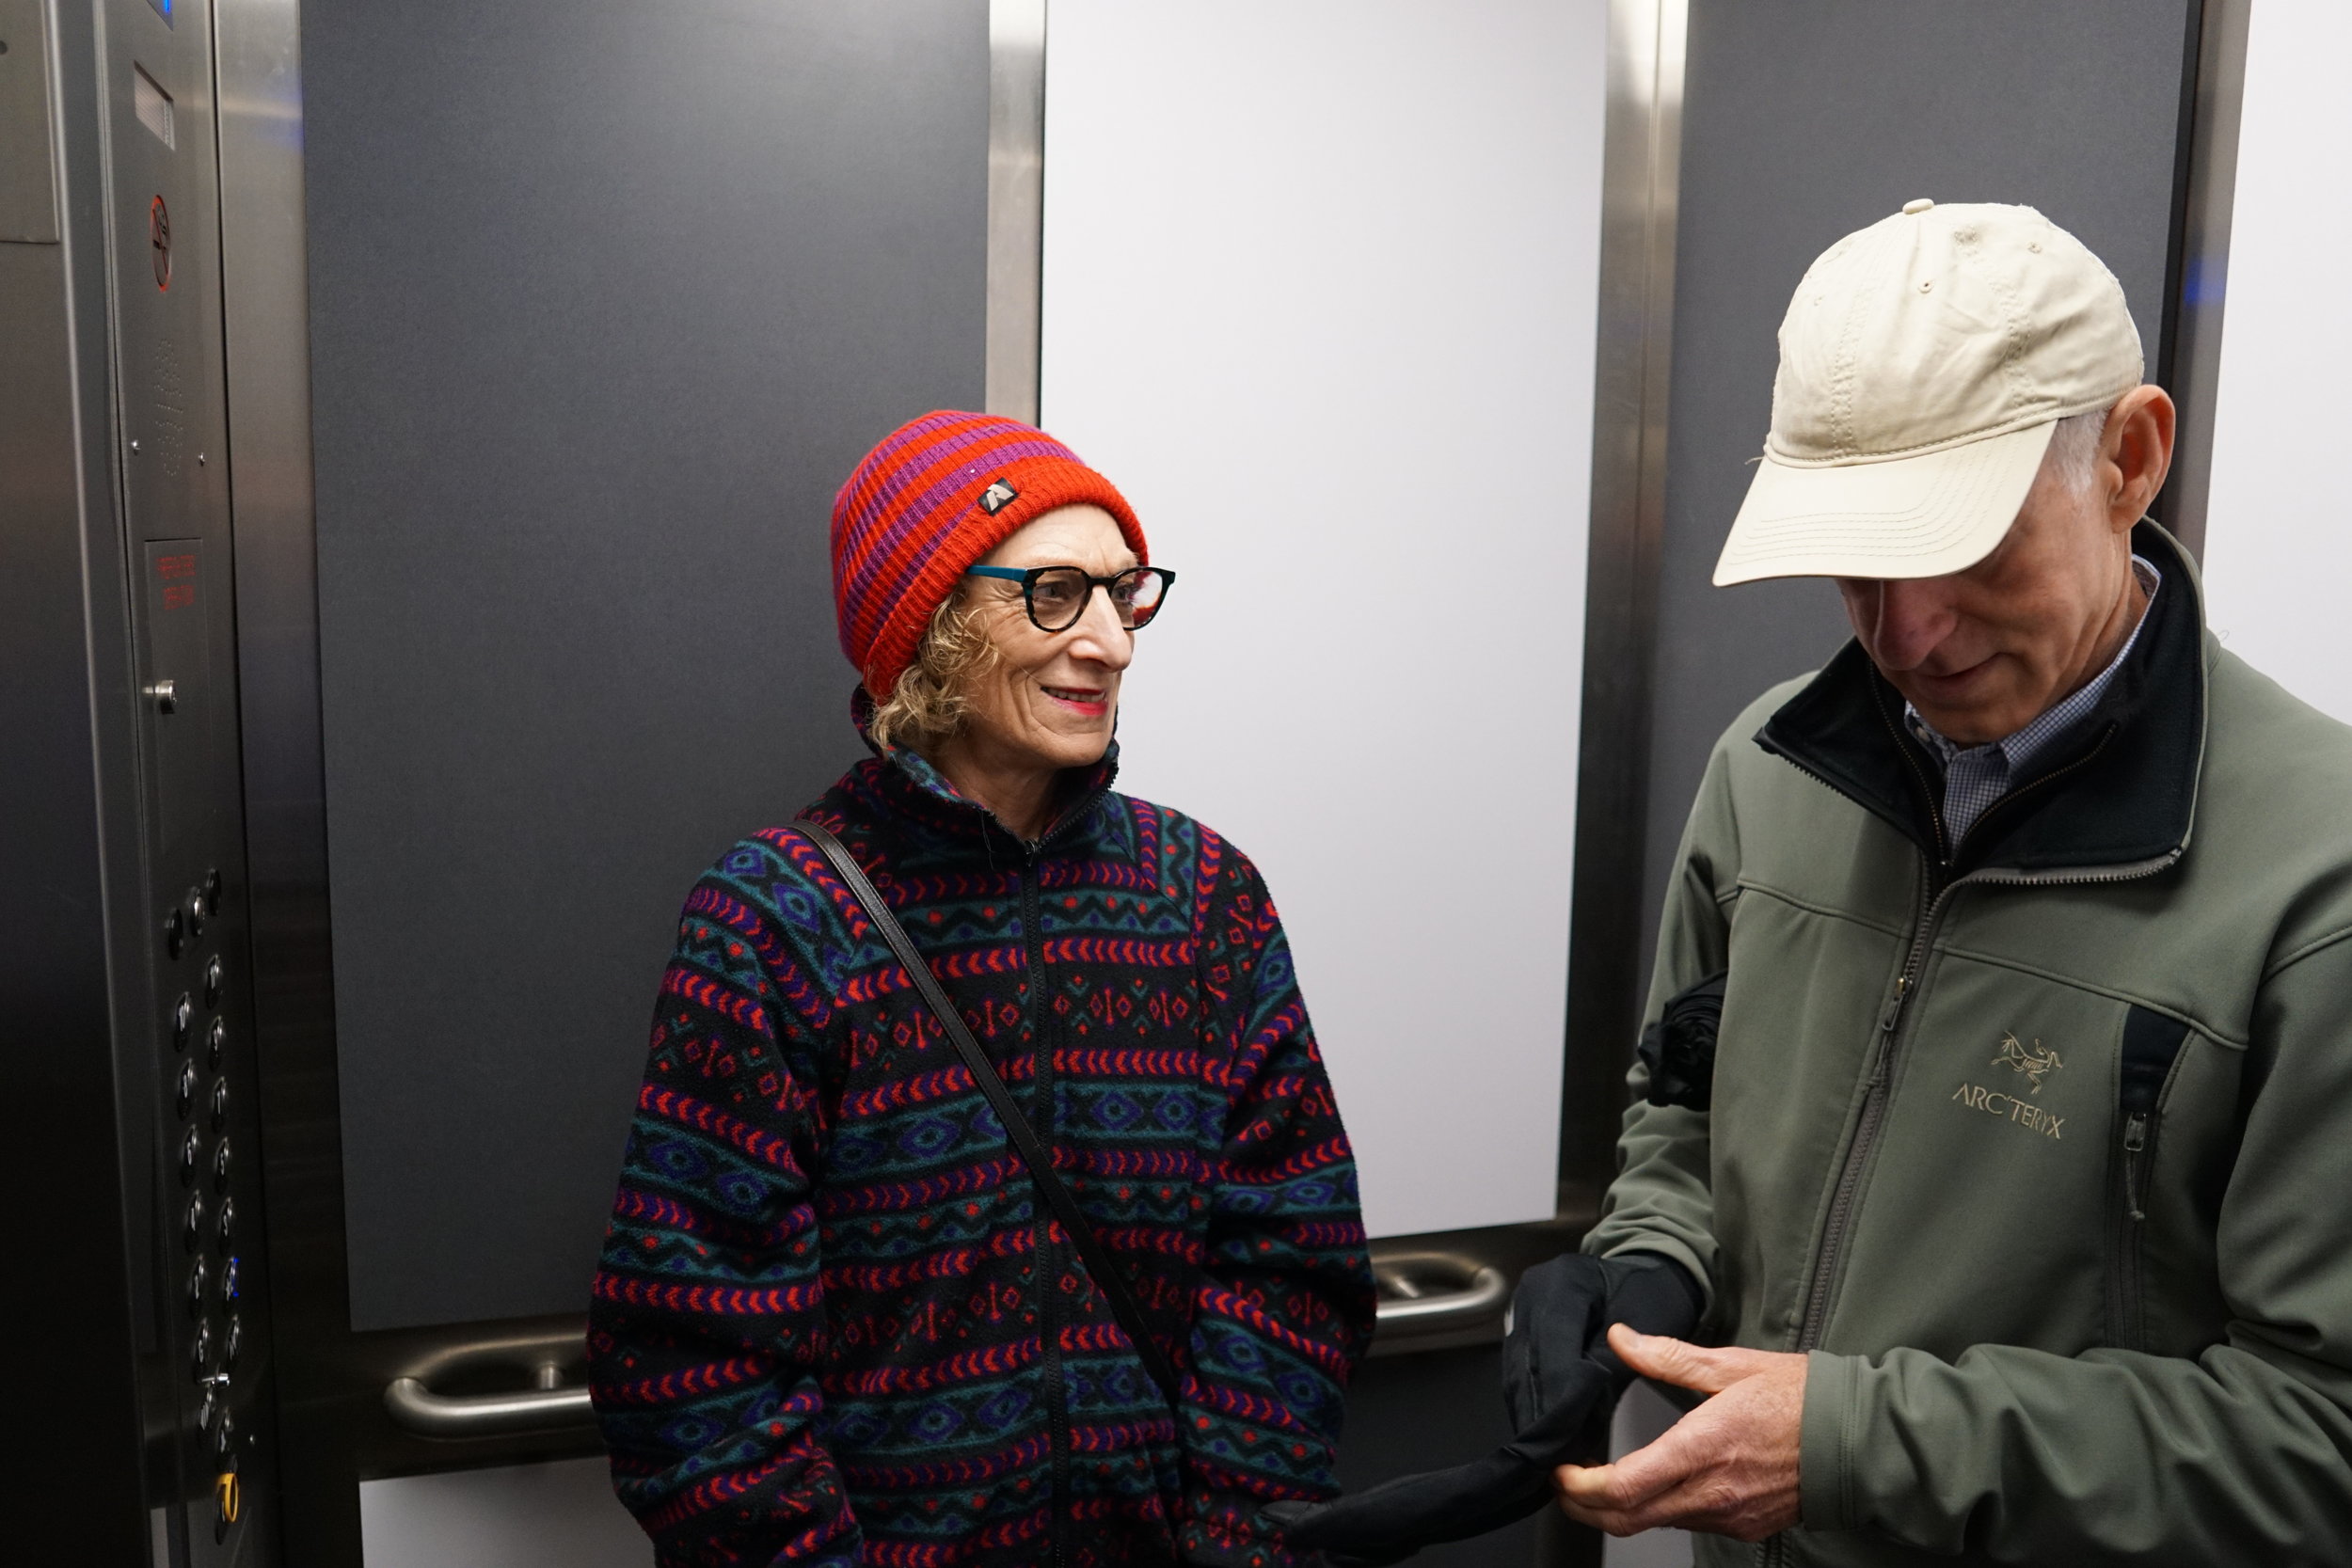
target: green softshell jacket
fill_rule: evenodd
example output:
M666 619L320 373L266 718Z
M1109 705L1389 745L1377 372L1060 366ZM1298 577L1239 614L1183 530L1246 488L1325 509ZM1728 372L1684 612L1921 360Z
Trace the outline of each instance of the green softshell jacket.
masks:
M1715 1341L1810 1354L1802 1437L1802 1525L1760 1546L1699 1536L1700 1563L2352 1564L2352 732L2288 695L2207 633L2194 567L2170 537L2142 523L2133 544L2164 572L2141 636L2084 729L2036 767L1955 846L1942 842L1933 763L1901 721L1902 701L1851 644L1816 676L1768 691L1717 743L1687 828L1666 904L1647 1014L1726 970L1708 1109L1637 1101L1624 1120L1618 1174L1586 1251L1665 1253L1703 1281Z

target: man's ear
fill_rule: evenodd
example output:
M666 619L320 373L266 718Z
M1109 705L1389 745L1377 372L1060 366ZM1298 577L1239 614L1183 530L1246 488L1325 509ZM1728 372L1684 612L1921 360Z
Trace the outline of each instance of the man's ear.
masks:
M2126 532L2147 513L2169 470L2175 436L2176 410L2168 393L2153 384L2144 384L2126 393L2113 405L2102 436L2102 467L2114 475L2114 487L2108 499L2109 527L2119 533Z

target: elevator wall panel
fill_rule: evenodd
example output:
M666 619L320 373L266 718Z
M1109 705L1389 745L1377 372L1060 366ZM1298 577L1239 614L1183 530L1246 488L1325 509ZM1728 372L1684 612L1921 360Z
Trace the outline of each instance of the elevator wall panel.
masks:
M2152 377L2159 365L2182 97L2193 0L2109 0L2098 6L1981 0L1966 5L1888 5L1880 0L1691 0L1680 178L1667 497L1659 599L1656 690L1645 857L1644 930L1653 933L1671 860L1708 752L1726 724L1769 684L1818 666L1849 635L1835 590L1823 580L1768 582L1718 591L1708 578L1769 427L1778 324L1804 267L1835 240L1918 198L2028 203L2083 240L2120 277L2138 325Z
M1045 421L1123 487L1184 592L1142 641L1121 694L1122 788L1203 818L1248 850L1274 891L1356 1154L1368 1230L1381 1238L1545 1219L1557 1209L1559 1106L1568 981L1606 113L1608 12L1598 0L1483 0L1452 8L1441 29L1416 0L1265 5L1061 0L1052 13L1047 80L1041 402ZM1483 830L1448 838L1438 825L1476 819Z
M858 754L826 581L831 494L863 449L898 420L932 406L977 406L983 388L988 50L982 0L841 6L802 0L363 5L324 0L304 9L319 607L336 1006L353 1326L361 1330L581 1308L677 906L698 872L737 835L792 815Z

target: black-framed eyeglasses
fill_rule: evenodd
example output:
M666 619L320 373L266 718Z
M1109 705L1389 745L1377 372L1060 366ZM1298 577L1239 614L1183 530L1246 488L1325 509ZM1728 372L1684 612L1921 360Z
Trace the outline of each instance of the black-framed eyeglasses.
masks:
M967 568L967 575L1020 582L1028 617L1041 630L1052 633L1070 628L1081 618L1095 588L1104 588L1123 628L1137 629L1149 624L1158 613L1174 580L1175 573L1152 566L1136 566L1107 577L1095 577L1075 565L1049 565L1025 569L979 565Z

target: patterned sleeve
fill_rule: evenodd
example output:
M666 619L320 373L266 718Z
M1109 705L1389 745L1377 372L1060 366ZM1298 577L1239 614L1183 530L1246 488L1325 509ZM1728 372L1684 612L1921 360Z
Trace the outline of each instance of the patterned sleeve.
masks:
M690 895L658 1004L650 1053L594 1289L589 1338L592 1392L619 1497L654 1541L660 1568L788 1562L844 1566L861 1560L860 1534L833 1458L815 1435L824 1316L811 1183L818 1134L807 1008L815 1004L771 916L728 871L756 869L765 850L743 844Z
M1187 1563L1266 1568L1294 1561L1278 1534L1256 1524L1259 1506L1280 1498L1326 1498L1337 1491L1331 1471L1349 1374L1371 1340L1375 1303L1351 1150L1293 973L1287 942L1263 880L1246 858L1204 832L1204 849L1227 859L1201 936L1204 974L1230 1030L1227 1114L1220 1157L1210 1186L1211 1217L1180 1418L1186 1472L1184 1548Z

